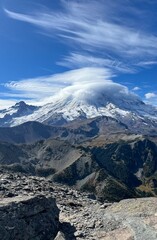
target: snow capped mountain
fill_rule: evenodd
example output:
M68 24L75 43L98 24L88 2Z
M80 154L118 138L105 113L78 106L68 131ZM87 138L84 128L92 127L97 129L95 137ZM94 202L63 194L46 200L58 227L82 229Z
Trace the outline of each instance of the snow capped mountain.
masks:
M1 110L0 111L0 126L8 126L17 125L19 124L13 123L16 121L13 119L21 118L25 118L23 117L28 116L35 112L34 111L39 109L40 108L35 106L29 105L27 105L24 101L20 101L13 106L7 109Z
M127 125L131 129L135 129L139 130L145 128L150 129L152 133L157 126L157 111L155 107L147 105L143 102L134 94L128 91L128 89L121 85L109 82L108 86L106 83L104 88L96 87L96 85L91 88L84 89L77 91L67 91L63 93L63 91L51 98L51 102L40 107L36 107L28 105L23 102L18 103L14 106L10 107L9 109L0 111L0 126L15 126L23 123L29 121L36 121L47 124L52 125L61 125L74 120L79 119L86 119L93 118L101 116L106 116L111 117Z

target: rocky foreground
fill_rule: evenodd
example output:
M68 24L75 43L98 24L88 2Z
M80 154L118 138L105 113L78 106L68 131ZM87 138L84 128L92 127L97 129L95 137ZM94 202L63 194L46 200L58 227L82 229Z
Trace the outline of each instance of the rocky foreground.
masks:
M81 193L73 189L52 183L52 181L37 177L27 176L20 174L1 172L0 175L0 239L5 240L9 240L13 239L20 240L71 240L75 239L80 240L82 239L93 240L101 239L106 240L157 240L157 198L152 198L132 199L120 201L119 203L101 203L93 199L93 196L85 193Z

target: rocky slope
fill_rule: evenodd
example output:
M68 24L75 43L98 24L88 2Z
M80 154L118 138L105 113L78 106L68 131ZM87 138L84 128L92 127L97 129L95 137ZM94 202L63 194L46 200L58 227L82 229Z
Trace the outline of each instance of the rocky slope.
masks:
M49 178L57 182L69 185L81 190L88 191L96 195L97 198L102 201L106 200L117 201L126 198L144 196L156 196L157 174L157 162L156 158L157 154L157 147L155 142L145 137L138 135L115 135L105 142L104 139L98 138L79 144L72 144L67 141L62 141L58 139L50 139L43 141L44 140L28 145L29 144L16 145L8 143L0 143L0 168L7 169L16 172L21 172L30 175L35 175ZM117 141L114 140L116 136Z
M0 212L5 208L10 206L10 216L14 208L14 214L19 203L18 214L29 215L30 212L41 210L41 206L45 206L45 195L47 199L46 211L42 211L45 216L51 215L54 216L54 212L47 211L51 205L51 199L56 198L57 205L60 210L59 220L60 222L57 235L54 240L82 240L80 239L95 240L99 239L108 240L149 240L147 239L156 240L157 238L157 198L130 199L121 201L118 203L101 203L91 198L94 196L87 194L78 192L78 191L62 185L57 185L46 179L37 177L29 177L24 175L6 172L0 170L0 180L1 186L0 190L1 202L5 202L4 206L0 203ZM25 234L29 228L22 228L22 225L16 226L15 224L18 219L14 223L10 221L14 228L9 227L9 233L14 234L21 226L22 234L27 238L18 238L31 240L32 239L54 239L54 237L49 238L48 233L44 236L48 238L37 237L30 238L30 235ZM37 225L32 223L34 216L38 222L41 219L42 215L35 215L30 216L30 221L33 227ZM9 212L4 214L1 220L1 229L5 231L3 220L9 216ZM20 203L19 196L23 197L24 201ZM41 195L44 197L32 197L35 195ZM30 209L31 204L32 204L36 204ZM11 240L13 235L6 240ZM40 201L44 202L44 204L40 204ZM6 239L2 235L2 240ZM25 212L26 208L30 211ZM43 227L41 223L39 227ZM49 221L48 217L46 221Z
M47 125L37 122L27 122L17 126L13 127L0 127L0 141L3 141L13 143L30 143L34 142L38 140L47 139L51 137L57 137L64 140L67 140L73 143L77 143L89 140L102 134L105 134L106 137L114 133L124 133L129 132L127 126L110 117L97 117L99 118L90 119L79 121L74 121L64 126L51 126Z
M42 124L38 122L26 122L26 123L19 125L15 127L0 127L0 141L2 141L12 143L30 143L38 141L38 140L47 139L51 137L57 136L63 134L65 130L61 128L54 127Z

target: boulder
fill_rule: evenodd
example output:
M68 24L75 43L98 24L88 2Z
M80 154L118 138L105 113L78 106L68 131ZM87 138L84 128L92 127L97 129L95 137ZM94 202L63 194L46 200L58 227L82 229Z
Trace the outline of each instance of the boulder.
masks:
M14 240L12 239L21 240L31 240L53 240L57 234L59 226L59 210L56 205L55 199L51 197L46 197L43 195L37 195L33 196L20 196L9 198L5 198L0 200L0 239L7 240Z

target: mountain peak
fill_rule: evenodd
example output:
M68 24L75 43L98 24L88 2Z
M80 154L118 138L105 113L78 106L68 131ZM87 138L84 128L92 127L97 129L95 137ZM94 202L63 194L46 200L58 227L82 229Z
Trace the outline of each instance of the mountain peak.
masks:
M35 111L39 109L39 107L34 106L26 104L24 101L20 101L13 106L7 109L1 110L0 111L0 126L3 127L8 127L14 125L18 125L21 123L27 122L24 119L25 117L30 115L35 112ZM19 121L17 120L21 118L23 118L23 121ZM18 122L17 124L14 124L15 121Z
M47 124L52 125L62 125L71 121L76 120L96 118L96 117L105 116L113 118L125 125L130 129L137 128L140 132L140 129L145 129L149 126L151 131L157 128L157 111L155 107L146 104L136 95L131 92L125 87L115 83L109 82L104 85L99 86L95 85L80 89L77 85L75 91L69 90L70 91L65 90L52 97L50 103L45 104L41 107L37 107L26 104L24 101L21 101L10 108L6 110L0 111L0 126L14 126L30 121L36 121Z
M21 101L17 103L12 107L24 107L28 105L23 101Z

